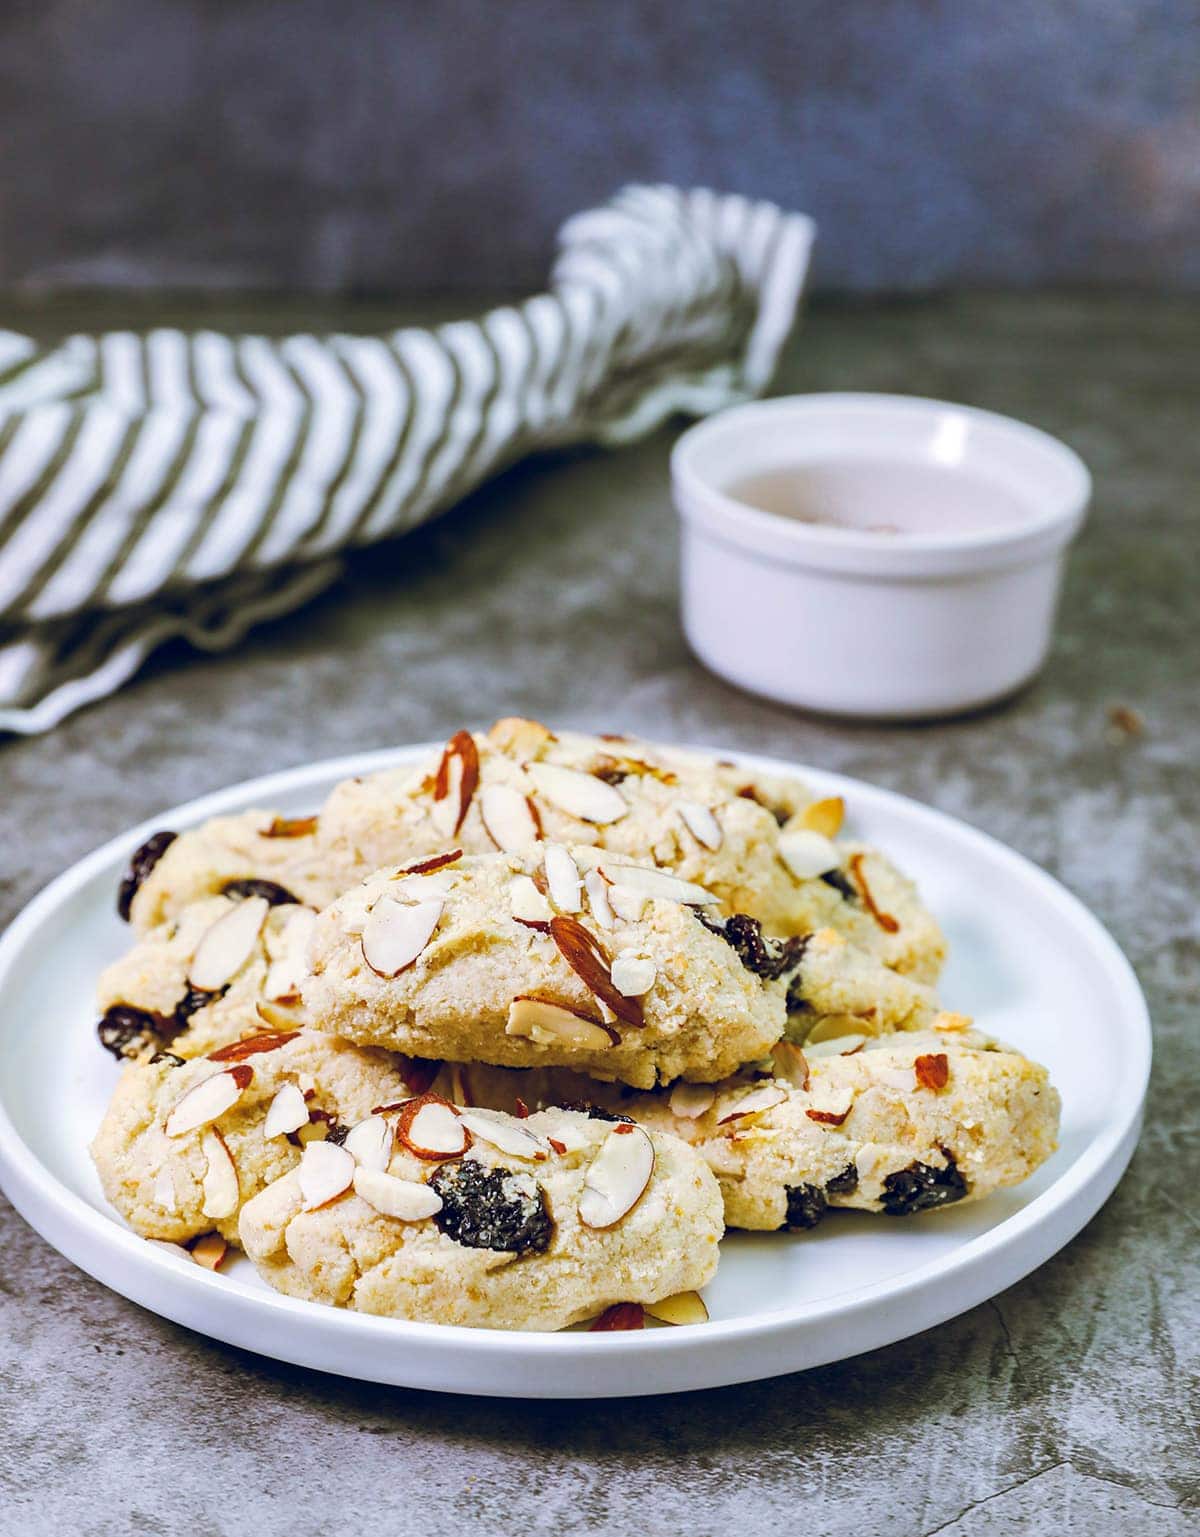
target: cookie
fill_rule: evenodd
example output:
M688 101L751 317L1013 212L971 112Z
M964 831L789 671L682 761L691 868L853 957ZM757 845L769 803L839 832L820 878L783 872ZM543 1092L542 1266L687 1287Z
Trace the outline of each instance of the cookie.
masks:
M394 1142L373 1145L365 1162L336 1149L306 1155L306 1164L271 1183L242 1208L240 1228L243 1246L264 1280L290 1296L389 1317L494 1329L557 1330L594 1316L615 1302L649 1303L706 1285L715 1271L723 1228L720 1191L703 1158L676 1137L554 1109L526 1118L458 1110L429 1097L383 1118L394 1128ZM457 1150L440 1154L430 1143Z
M403 1098L414 1090L397 1059L308 1031L265 1034L219 1049L216 1061L208 1056L181 1063L175 1058L129 1064L122 1074L90 1151L106 1197L140 1235L179 1243L215 1229L230 1241L236 1241L239 1210L259 1189L284 1175L299 1162L304 1138L338 1135L368 1116L375 1105ZM282 1090L273 1121L268 1120ZM253 1015L242 1022L253 1029Z
M707 904L707 893L657 869L612 861L600 851L538 844L528 852L454 857L421 874L386 869L351 890L318 917L310 944L311 973L302 986L303 1005L312 1026L344 1038L420 1056L517 1066L564 1065L646 1088L682 1075L715 1080L770 1049L786 1026L785 982L768 985L684 902ZM604 876L609 863L619 881Z
M1055 1150L1061 1101L1042 1066L963 1027L960 1016L943 1015L930 1031L827 1043L828 1054L805 1057L786 1045L778 1049L775 1076L739 1076L713 1086L685 1084L651 1094L634 1094L569 1073L516 1074L477 1067L447 1071L439 1082L479 1104L511 1108L518 1098L529 1105L591 1101L610 1111L627 1114L649 1128L681 1136L703 1155L720 1181L728 1226L762 1230L812 1227L831 1206L901 1216L978 1199L1027 1179Z

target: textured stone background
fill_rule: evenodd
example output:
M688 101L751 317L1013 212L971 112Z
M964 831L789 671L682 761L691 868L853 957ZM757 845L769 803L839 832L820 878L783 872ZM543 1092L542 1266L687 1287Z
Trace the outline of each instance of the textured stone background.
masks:
M1114 283L1195 287L1200 280L1200 13L1194 0L932 0L710 0L691 5L654 0L338 0L8 0L0 9L0 285L399 291L539 284L557 224L629 179L663 179L764 195L815 214L822 226L816 279L827 288L910 290L953 284Z
M1200 927L1196 899L1200 626L1193 561L1198 532L1200 303L1168 300L965 299L815 310L793 347L780 388L910 389L1014 412L1065 436L1089 460L1097 479L1096 511L1072 559L1056 647L1044 678L1006 708L921 728L831 724L741 696L705 674L686 652L677 624L674 526L665 484L670 432L618 455L574 454L518 468L430 529L360 559L343 586L220 659L168 649L123 693L41 739L0 744L0 923L70 862L149 812L252 774L391 741L431 738L505 712L769 751L862 776L931 802L1000 837L1062 878L1109 926L1138 969L1155 1019L1157 1062L1142 1145L1114 1198L1075 1241L1027 1280L942 1328L855 1360L771 1382L686 1397L571 1405L460 1400L339 1381L211 1343L124 1302L67 1265L0 1200L0 1537L47 1533L287 1537L310 1531L412 1537L586 1533L670 1537L782 1532L828 1537L1148 1537L1200 1534L1200 1292L1196 1286ZM382 323L378 311L274 310L276 325ZM1107 711L1119 703L1141 712L1144 732L1114 738Z

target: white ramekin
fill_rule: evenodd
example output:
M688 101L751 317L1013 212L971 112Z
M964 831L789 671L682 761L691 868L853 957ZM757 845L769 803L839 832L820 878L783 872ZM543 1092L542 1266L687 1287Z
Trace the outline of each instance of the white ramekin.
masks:
M911 719L949 714L985 704L1014 691L1040 669L1049 646L1066 548L1083 523L1092 485L1088 471L1073 450L1039 430L990 412L917 397L859 394L818 394L757 402L718 414L683 433L672 454L672 481L682 527L682 606L686 637L702 663L736 685L791 705L850 716ZM894 536L800 522L739 503L725 489L751 476L829 459L886 469L898 460L942 469L944 533ZM1005 492L1022 509L1010 524L984 530L953 531L954 471L962 471L964 496L982 478Z

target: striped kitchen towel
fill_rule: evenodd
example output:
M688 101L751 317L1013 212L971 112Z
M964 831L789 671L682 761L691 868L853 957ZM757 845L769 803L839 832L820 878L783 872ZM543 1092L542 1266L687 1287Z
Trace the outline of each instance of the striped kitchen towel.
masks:
M339 575L342 551L403 533L449 505L497 469L538 448L589 441L616 445L646 433L674 411L703 414L763 391L794 321L814 231L808 219L744 197L662 187L629 187L605 206L574 217L561 230L550 292L470 321L370 336L297 335L281 340L172 330L75 336L43 350L24 336L0 331L0 730L37 733L122 685L159 643L179 635L208 650L234 645L252 624L300 606Z

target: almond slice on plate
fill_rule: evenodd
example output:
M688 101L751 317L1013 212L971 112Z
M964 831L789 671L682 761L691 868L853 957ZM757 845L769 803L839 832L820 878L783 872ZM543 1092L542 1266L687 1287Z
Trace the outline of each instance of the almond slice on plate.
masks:
M657 1320L677 1326L698 1325L709 1321L708 1310L701 1296L696 1291L687 1291L650 1303L643 1304L646 1313Z
M790 873L798 880L815 879L841 866L841 853L829 838L813 830L802 828L781 834L778 844L778 853Z
M611 981L616 990L623 995L631 998L644 996L653 986L657 978L657 967L653 960L630 951L619 952L613 960L611 968Z
M840 795L815 801L806 806L800 816L801 826L831 839L840 831L844 819L845 805L844 800Z
M401 1143L418 1158L429 1160L445 1159L460 1156L470 1147L470 1134L456 1107L439 1095L427 1094L404 1104L395 1129Z
M200 940L189 966L188 981L199 991L216 991L224 987L240 971L252 954L269 909L269 902L262 896L252 896L239 902L210 926Z
M397 901L388 895L379 898L368 914L363 926L361 941L362 953L368 965L378 976L392 979L415 961L430 941L443 912L444 902L438 899L408 904Z
M689 905L704 905L717 903L719 899L700 885L685 880L667 871L652 867L614 863L599 865L600 873L613 885L619 884L642 893L646 898L668 900Z
M367 1166L360 1166L354 1172L353 1187L356 1194L381 1215L405 1222L419 1221L435 1215L442 1207L443 1201L434 1190L420 1182L403 1179Z
M235 1164L223 1139L217 1131L210 1129L203 1132L201 1150L206 1160L206 1169L202 1182L203 1201L202 1214L216 1221L232 1215L237 1209L240 1195L239 1183Z
M273 1097L263 1124L263 1138L269 1140L296 1131L309 1120L308 1109L303 1093L296 1083L283 1084Z
M607 825L627 816L630 807L617 789L592 774L550 763L528 763L525 768L538 793L559 810L594 825Z
M306 1143L298 1168L298 1179L303 1209L309 1211L318 1209L342 1194L352 1186L356 1167L353 1156L343 1147L324 1140Z
M144 1241L176 1259L182 1259L191 1263L192 1259L191 1252L179 1244L162 1239L149 1238ZM208 1235L212 1238L220 1235Z
M723 834L719 822L711 809L697 802L689 801L680 801L677 807L680 817L695 839L705 848L711 851L719 851L723 840Z
M480 797L480 810L485 830L492 841L500 851L517 851L526 849L539 839L539 829L526 797L512 786L494 783L483 790Z
M551 920L550 933L563 958L593 995L609 1008L616 1017L631 1026L642 1027L645 1021L642 1007L636 998L626 996L614 984L607 954L596 938L574 917L560 913Z
M723 1125L746 1116L761 1113L778 1105L787 1099L787 1091L774 1084L769 1084L750 1092L734 1101L727 1102L718 1119L718 1125Z
M479 781L479 757L473 737L466 731L459 731L448 742L438 766L434 783L434 804L431 815L435 825L444 836L451 837L457 834L466 816Z
M554 914L549 903L528 875L516 875L509 885L510 908L513 918L522 923L547 925Z
M704 1115L715 1102L716 1092L712 1085L681 1082L675 1085L670 1094L669 1107L675 1116L687 1119L696 1119Z
M228 1251L228 1243L219 1233L212 1232L204 1235L195 1241L188 1252L192 1261L211 1271L216 1272L225 1258Z
M655 1159L653 1142L643 1128L623 1122L605 1140L586 1174L579 1202L579 1218L584 1225L597 1229L611 1228L634 1207L648 1186L653 1171Z
M598 870L592 870L586 875L584 883L593 916L598 924L604 929L611 930L615 925L615 919L608 895L609 884Z
M607 903L612 914L625 921L636 922L642 917L647 899L647 895L620 882L607 887Z
M612 1305L593 1320L587 1332L620 1332L644 1329L644 1310L640 1303L623 1302Z
M582 909L581 878L575 860L566 848L557 843L547 843L544 848L543 863L550 899L559 911L568 914L578 913Z
M169 1113L164 1124L165 1134L170 1137L182 1136L206 1126L217 1119L237 1103L253 1078L253 1069L247 1064L239 1064L203 1080L185 1092Z
M342 1145L354 1158L360 1169L386 1172L390 1162L393 1144L393 1130L391 1125L383 1116L373 1114L355 1124L346 1135Z
M474 1137L496 1148L503 1153L522 1158L538 1160L546 1158L551 1150L550 1142L519 1122L497 1118L485 1111L469 1109L462 1109L459 1117Z
M506 1026L506 1035L529 1039L544 1046L563 1046L592 1051L605 1050L620 1042L619 1034L601 1022L588 1018L561 1004L530 996L519 996L510 1004Z

